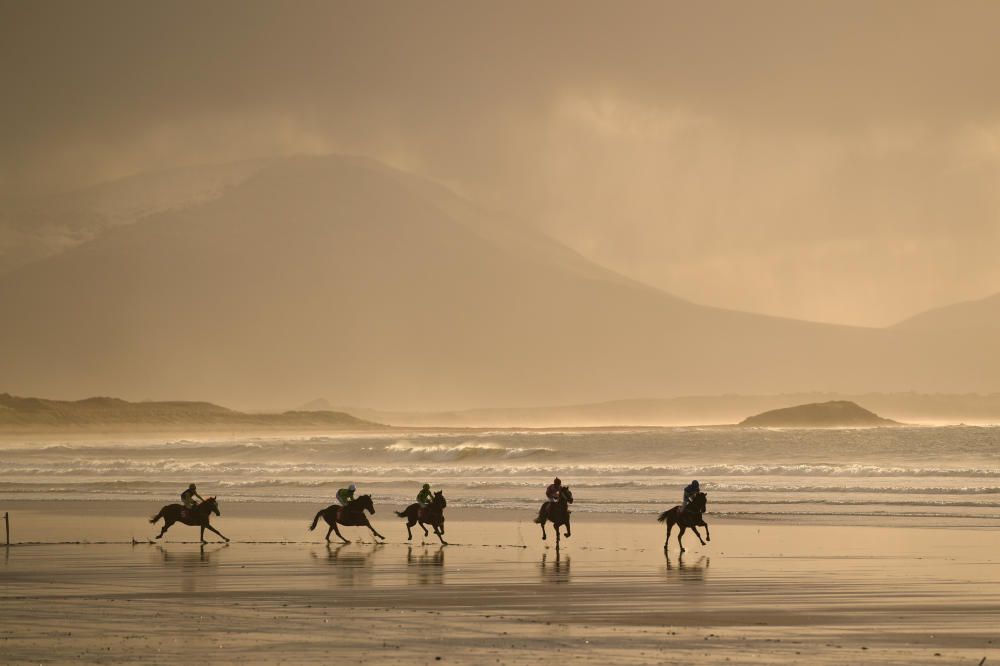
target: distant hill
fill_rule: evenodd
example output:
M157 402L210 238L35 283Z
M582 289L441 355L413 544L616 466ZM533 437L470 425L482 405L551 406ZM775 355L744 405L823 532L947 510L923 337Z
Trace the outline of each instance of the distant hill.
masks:
M341 412L331 411L289 411L281 413L244 413L206 402L169 401L165 402L130 402L116 398L98 397L75 401L64 401L14 396L4 393L0 397L0 427L73 429L110 428L128 427L178 429L184 428L229 429L368 429L382 426Z
M853 402L847 401L831 401L822 403L812 403L767 411L744 419L739 425L762 427L845 427L899 425L897 422L883 418Z
M462 410L485 405L522 406L596 403L621 397L734 393L755 395L819 391L852 395L870 392L992 392L1000 390L1000 356L995 335L985 325L996 308L989 302L975 318L939 313L922 324L873 329L802 322L699 306L608 271L514 219L495 216L433 183L364 159L332 156L271 161L251 174L205 176L209 189L195 189L201 178L167 177L162 196L147 196L153 177L109 186L116 211L159 211L132 223L89 226L63 248L0 274L0 389L23 395L107 395L160 399L178 395L257 409L274 404L296 405L324 395L335 405L379 405L398 411ZM52 212L51 229L61 229L75 219L75 206Z
M788 405L837 401L850 401L865 405L877 413L889 413L904 423L933 425L956 424L1000 424L1000 394L863 393L855 394L810 392L761 395L710 395L618 400L602 402L531 407L497 407L444 411L394 411L335 404L321 397L297 408L301 410L329 409L348 412L360 418L394 426L425 427L529 427L536 428L567 427L727 425L737 423L747 415L781 408Z

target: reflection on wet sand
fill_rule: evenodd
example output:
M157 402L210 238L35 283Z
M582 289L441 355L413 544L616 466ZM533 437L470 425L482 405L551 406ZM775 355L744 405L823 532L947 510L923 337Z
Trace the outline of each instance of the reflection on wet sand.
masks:
M445 549L442 545L435 548L425 547L415 552L414 546L407 546L407 560L409 578L419 584L440 584L444 582L444 571Z
M203 543L196 551L189 548L172 550L160 544L156 544L153 557L169 567L177 567L182 591L188 593L218 589L218 578L215 571L218 565L218 561L213 561L213 556L223 550L229 548L229 544L222 544L206 547Z
M560 583L568 583L570 580L570 555L561 556L559 549L556 549L554 558L550 559L548 553L543 553L541 561L541 572L543 582Z
M704 582L710 562L710 557L705 555L698 556L696 560L686 560L683 553L677 556L675 564L673 554L665 552L666 570L668 578L672 580L676 579L685 582Z
M324 560L335 566L336 580L341 583L349 585L359 585L371 583L374 573L374 569L371 565L372 561L376 554L384 548L384 544L376 543L365 545L346 543L325 543L325 558L315 550L311 551L311 556L316 560Z

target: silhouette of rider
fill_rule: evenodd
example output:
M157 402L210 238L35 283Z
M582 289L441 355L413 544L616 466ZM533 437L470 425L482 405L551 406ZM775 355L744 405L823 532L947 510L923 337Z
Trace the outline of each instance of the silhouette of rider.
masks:
M342 507L346 507L349 503L355 499L354 494L356 490L355 484L351 483L348 487L339 489L336 494L336 500Z
M553 483L548 486L545 492L547 500L550 505L558 502L562 486L561 480L559 478L555 478Z
M428 508L431 504L433 499L433 494L429 483L425 483L417 496L416 500L419 507L418 511L422 519L428 516Z
M546 518L550 515L551 507L559 501L563 484L559 478L555 478L552 484L547 487L545 493L547 502L542 507L539 513L540 518Z
M417 495L416 500L421 509L428 507L431 503L433 499L433 494L429 483L424 483L421 490Z
M683 493L682 512L686 511L690 503L700 491L699 481L693 480L689 485L685 487Z
M180 497L186 514L190 513L200 502L204 502L204 499L197 493L196 484L191 483L187 489L181 493Z

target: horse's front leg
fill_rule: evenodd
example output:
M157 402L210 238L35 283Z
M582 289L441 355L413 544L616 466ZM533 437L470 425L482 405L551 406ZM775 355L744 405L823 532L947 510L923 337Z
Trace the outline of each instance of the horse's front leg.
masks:
M419 526L423 529L423 530L425 537L429 535L429 533L424 522L419 520L418 521Z
M540 524L542 533L542 537L543 541L547 540L547 536L545 528L545 524L546 522L544 519ZM558 530L557 528L557 532L558 534Z
M202 544L207 543L207 542L204 537L205 525L201 525L200 528L200 539Z
M435 533L438 537L442 545L447 545L443 538L443 529L438 525L434 525L434 529Z
M230 540L226 537L219 531L215 528L209 524L206 527L210 530L216 534L226 542L228 543Z
M570 520L569 516L567 516L565 526L566 530L565 535L567 538L571 537L571 531Z
M709 529L709 526L702 519L701 525L705 528L706 534L705 540L710 542L711 541Z
M696 535L703 546L706 545L704 540L702 538L696 526L692 526L691 529Z
M372 531L373 535L385 541L385 537L376 531L374 527L371 524L366 517L365 521L365 525Z

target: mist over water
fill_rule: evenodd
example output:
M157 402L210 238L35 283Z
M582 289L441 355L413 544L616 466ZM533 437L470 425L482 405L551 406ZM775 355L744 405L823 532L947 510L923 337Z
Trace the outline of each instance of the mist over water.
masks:
M918 518L976 520L1000 519L1000 427L961 427L810 430L778 429L694 428L518 431L419 432L320 437L33 444L0 446L0 499L93 499L115 501L174 500L188 483L196 482L202 495L218 495L224 502L281 501L331 502L336 490L352 481L379 503L400 507L410 502L424 481L444 490L451 506L533 509L542 499L544 486L557 474L574 490L577 512L654 513L679 502L682 487L696 477L709 494L711 514L759 519Z

